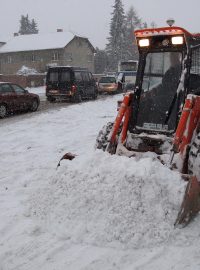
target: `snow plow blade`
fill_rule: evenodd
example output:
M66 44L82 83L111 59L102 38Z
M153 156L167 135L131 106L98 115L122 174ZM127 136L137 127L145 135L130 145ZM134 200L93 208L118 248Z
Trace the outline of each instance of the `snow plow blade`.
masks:
M196 176L191 176L189 179L188 184L187 184L183 200L178 216L174 225L176 226L180 225L183 227L184 227L197 215L200 210L200 184L198 181Z

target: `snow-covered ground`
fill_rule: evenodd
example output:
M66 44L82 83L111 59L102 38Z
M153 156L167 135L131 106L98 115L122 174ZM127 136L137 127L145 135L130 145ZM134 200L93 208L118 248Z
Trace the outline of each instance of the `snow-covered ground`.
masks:
M106 100L92 101L34 115L26 119L21 119L1 124L1 148L0 163L1 167L0 182L0 270L33 270L37 269L46 270L109 270L113 269L128 270L186 269L199 270L200 266L199 252L200 248L200 220L199 216L184 229L174 229L173 225L181 202L185 185L177 172L172 172L155 158L153 154L147 153L143 159L120 157L94 150L95 139L101 127L108 121L112 121L116 114L116 102L121 96L109 96ZM73 161L62 160L60 167L56 170L57 163L65 152L71 152L78 155Z

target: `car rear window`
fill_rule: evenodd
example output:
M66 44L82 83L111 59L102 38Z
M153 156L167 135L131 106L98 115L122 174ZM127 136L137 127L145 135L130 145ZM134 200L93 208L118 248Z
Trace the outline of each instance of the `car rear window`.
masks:
M53 82L58 81L58 75L59 75L58 71L50 71L49 74L49 81Z
M116 81L115 77L102 77L101 79L100 77L99 83L115 83Z
M66 70L62 70L60 74L60 81L63 82L70 82L70 77L71 79L70 72L71 71Z

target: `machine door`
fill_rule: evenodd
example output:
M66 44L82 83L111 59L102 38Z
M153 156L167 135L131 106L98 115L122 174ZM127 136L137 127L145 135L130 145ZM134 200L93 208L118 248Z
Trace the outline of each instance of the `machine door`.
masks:
M166 125L166 119L168 111L170 108L176 93L181 73L181 68L182 54L178 52L160 52L158 53L149 53L146 58L146 61L142 86L142 92L140 97L140 101L138 114L136 128L144 130L169 131L173 131L176 125L177 105L173 106L174 109L170 115L170 119Z
M196 46L192 49L191 60L190 76L189 79L189 93L196 94L196 95L200 95L200 45L199 45L197 46Z

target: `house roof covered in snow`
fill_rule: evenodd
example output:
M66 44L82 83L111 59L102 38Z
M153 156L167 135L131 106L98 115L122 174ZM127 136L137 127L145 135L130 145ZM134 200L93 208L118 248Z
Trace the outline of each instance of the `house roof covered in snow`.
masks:
M73 33L67 32L54 32L56 33L40 34L22 35L16 36L11 39L4 45L0 48L0 53L18 52L23 51L34 51L39 50L56 49L63 48L75 37ZM87 38L83 38L86 39L87 41ZM84 37L79 37L82 38Z

